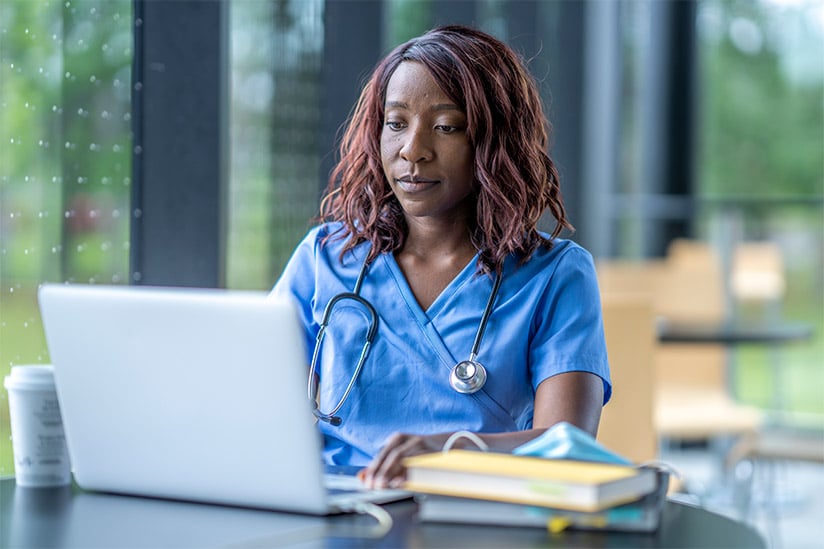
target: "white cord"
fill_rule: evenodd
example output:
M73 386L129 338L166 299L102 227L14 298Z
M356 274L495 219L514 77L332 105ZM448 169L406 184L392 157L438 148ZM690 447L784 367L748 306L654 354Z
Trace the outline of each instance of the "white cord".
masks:
M335 532L335 534L341 537L364 537L372 539L378 539L384 537L391 529L393 525L393 520L390 514L382 507L373 503L367 502L356 502L351 507L347 506L345 510L354 512L358 514L372 516L377 522L377 524L364 530L357 529L353 531L341 528L341 532Z
M256 538L224 546L223 549L257 549L297 545L313 547L319 545L323 545L323 540L329 537L371 539L379 539L385 536L391 529L393 525L393 520L390 514L381 507L375 504L366 502L359 502L340 507L342 511L353 512L362 515L369 515L377 521L377 525L364 527L347 522L338 523L334 521L327 521L325 525L299 529L278 535Z
M679 480L683 479L682 473L677 469L668 463L656 460L651 460L640 463L637 468L646 467L653 468L663 472L666 472L672 475Z
M463 438L467 439L474 443L480 450L485 452L489 451L489 447L477 434L467 431L458 431L451 435L444 444L442 451L445 453L451 449L455 442Z

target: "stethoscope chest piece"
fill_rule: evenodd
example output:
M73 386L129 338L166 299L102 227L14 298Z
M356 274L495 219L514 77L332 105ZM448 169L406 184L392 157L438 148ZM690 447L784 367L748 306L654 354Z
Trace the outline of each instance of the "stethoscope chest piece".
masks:
M474 360L464 360L453 367L450 376L450 384L455 391L464 394L471 394L480 390L485 384L487 377L486 370L483 365Z

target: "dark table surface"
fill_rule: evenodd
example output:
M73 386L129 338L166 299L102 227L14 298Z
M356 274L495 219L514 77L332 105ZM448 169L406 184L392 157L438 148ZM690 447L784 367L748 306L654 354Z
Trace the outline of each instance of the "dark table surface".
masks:
M744 524L699 508L671 501L666 502L659 531L650 534L572 531L550 534L545 529L422 523L417 518L417 505L411 500L385 505L394 520L391 530L380 538L371 538L376 523L372 517L356 515L317 517L252 509L85 492L74 486L44 489L16 487L13 477L0 480L0 547L16 548L53 547L102 548L137 547L144 548L225 547L242 548L265 547L384 547L388 548L467 547L630 547L634 548L655 547L766 547L757 532Z
M681 323L662 320L657 325L658 340L663 343L705 343L728 344L773 344L807 340L812 336L812 327L808 324L793 322L765 323L745 323L741 322L729 323Z

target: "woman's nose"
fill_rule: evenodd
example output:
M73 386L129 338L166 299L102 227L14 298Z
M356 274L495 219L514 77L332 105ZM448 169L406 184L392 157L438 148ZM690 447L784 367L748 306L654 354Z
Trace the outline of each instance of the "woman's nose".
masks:
M427 134L422 130L410 128L410 131L402 138L403 142L400 152L400 157L409 162L414 163L431 160L433 155L432 145Z

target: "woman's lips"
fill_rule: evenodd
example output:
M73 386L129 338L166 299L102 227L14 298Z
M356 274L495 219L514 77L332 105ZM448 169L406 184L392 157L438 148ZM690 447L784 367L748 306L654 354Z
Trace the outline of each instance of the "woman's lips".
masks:
M400 189L407 193L414 193L426 190L437 184L437 180L415 177L404 177L396 179L396 183Z

